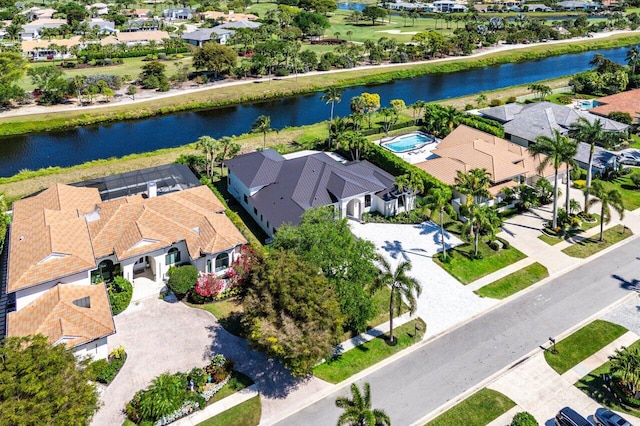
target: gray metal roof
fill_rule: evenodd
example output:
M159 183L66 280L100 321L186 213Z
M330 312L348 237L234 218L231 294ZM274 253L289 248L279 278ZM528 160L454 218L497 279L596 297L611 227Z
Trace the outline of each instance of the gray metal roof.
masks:
M354 162L343 164L323 153L317 153L297 158L285 159L272 149L240 156L226 162L228 169L249 188L265 186L250 198L252 203L270 224L276 228L284 223L298 224L303 212L311 208L334 204L337 200L369 193L375 193L393 190L394 177L370 163L366 161Z
M553 131L557 130L562 134L566 134L572 124L576 123L578 118L582 117L591 123L600 120L605 131L611 131L618 132L625 131L630 126L609 119L597 116L588 112L578 110L549 102L539 102L522 106L520 111L509 121L504 124L505 133L533 142L540 136L553 137Z
M242 20L244 21L238 21L225 23L218 26L216 28L233 29L246 28L253 29L258 28L262 25L260 23L251 21L246 21Z
M521 112L524 107L524 104L514 103L509 103L504 105L483 109L478 111L484 116L498 121L502 123L512 120L515 116Z
M182 39L187 40L205 41L216 40L220 36L226 34L232 35L235 33L233 30L225 29L219 27L210 28L200 29L192 32L186 33L181 36ZM213 38L211 34L215 34Z
M592 164L594 168L602 170L612 165L612 161L617 155L613 152L607 150L601 147L595 146L593 160ZM577 154L573 158L578 162L583 164L580 165L588 168L590 148L590 144L582 142L578 144Z

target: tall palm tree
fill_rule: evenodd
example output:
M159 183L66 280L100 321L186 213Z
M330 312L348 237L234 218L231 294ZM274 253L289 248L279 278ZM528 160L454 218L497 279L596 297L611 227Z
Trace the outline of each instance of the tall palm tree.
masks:
M444 217L445 213L452 216L456 213L450 203L452 196L452 192L450 188L442 186L436 186L431 189L425 199L425 207L429 209L432 215L437 211L439 212L439 223L440 229L443 258L446 259L447 255L444 233Z
M590 188L585 188L585 191L587 191L597 199L590 199L590 204L595 204L599 201L601 203L600 222L600 236L599 241L604 241L603 236L604 224L610 222L612 217L611 208L613 208L619 215L620 219L624 219L624 205L621 193L617 188L607 190L600 181L595 181Z
M386 259L380 256L378 259L382 269L374 284L373 288L374 292L383 287L389 287L391 291L389 306L390 323L389 342L394 344L393 327L393 319L394 313L398 315L400 314L403 298L409 303L409 311L412 316L417 309L417 302L416 297L421 296L422 288L416 279L408 276L407 273L412 267L410 262L406 261L401 262L394 271Z
M328 149L331 150L333 145L333 141L337 142L346 131L351 127L353 127L352 123L349 122L348 119L336 116L334 121L330 123L329 128Z
M473 204L479 204L480 200L491 198L489 188L491 185L491 181L490 174L483 168L481 169L477 168L465 173L459 170L455 179L455 187L460 192L467 195L466 204L468 208Z
M219 149L219 141L209 136L201 136L196 142L196 148L200 150L205 154L207 162L207 172L210 178L213 179L213 169L215 161L216 155Z
M498 214L496 209L485 205L481 206L473 205L470 210L468 219L463 226L462 233L472 235L474 239L474 256L478 257L480 235L485 234L492 239L502 224L502 220Z
M596 142L604 139L604 132L601 120L597 119L592 123L583 117L579 117L577 121L570 126L569 134L575 141L590 144L590 149L588 163L586 183L586 188L591 187L593 160ZM585 190L584 207L584 212L588 214L589 198L589 192Z
M545 168L551 165L554 170L554 187L553 206L552 227L557 228L558 205L557 207L558 197L559 171L564 162L565 158L566 145L570 143L569 139L561 134L556 130L554 130L554 137L540 136L536 139L536 144L529 144L528 150L534 157L540 161L538 172L542 174Z
M632 74L635 74L636 70L636 67L640 58L640 47L638 46L632 46L627 53L625 58L628 64L632 69Z
M355 382L351 386L351 390L352 398L344 397L338 397L335 402L337 407L344 409L344 413L340 415L337 424L339 426L345 425L354 426L390 426L391 422L389 417L383 410L371 408L371 400L370 385L367 381L364 385L364 393L363 395Z
M232 137L225 136L219 140L218 147L218 152L216 156L216 161L220 161L220 175L222 179L223 174L223 170L224 160L232 158L237 155L241 148L240 144L234 141Z
M251 127L251 132L259 132L263 133L263 149L266 149L266 134L270 131L272 131L270 117L271 116L261 115L256 120Z
M365 152L367 145L367 139L363 136L361 132L357 131L347 131L339 137L337 142L339 146L350 151L352 161L359 161L361 155Z
M402 194L405 211L409 211L413 209L413 201L417 194L424 191L425 187L423 179L416 173L412 172L413 173L406 174L396 177L395 182L398 192Z

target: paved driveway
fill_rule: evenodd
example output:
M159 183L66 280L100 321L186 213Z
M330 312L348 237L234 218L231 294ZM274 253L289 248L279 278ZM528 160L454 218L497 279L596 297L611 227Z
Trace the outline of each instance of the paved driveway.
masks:
M373 242L378 252L387 258L393 268L401 261L409 260L413 266L409 274L414 277L421 283L423 290L418 302L418 311L416 315L424 319L427 324L427 332L424 338L429 338L442 332L457 324L469 319L496 304L497 300L481 298L456 280L433 261L432 257L441 250L440 228L431 221L416 225L382 224L362 224L351 221L351 228L356 236ZM453 235L445 231L445 242L448 247L453 247L462 243Z
M156 298L149 298L137 304L133 304L123 313L115 317L117 334L109 338L110 350L120 345L124 346L128 354L128 358L122 370L102 396L103 407L95 414L92 424L96 426L120 425L124 420L123 408L138 390L145 388L153 378L164 372L188 371L196 366L204 366L214 354L221 353L235 361L235 368L251 377L256 383L263 398L263 415L279 408L279 402L289 395L295 400L319 389L325 383L316 379L307 380L295 379L277 362L256 351L249 349L245 340L229 334L218 323L214 316L205 311L189 307L181 303L170 304ZM303 382L308 386L300 386Z

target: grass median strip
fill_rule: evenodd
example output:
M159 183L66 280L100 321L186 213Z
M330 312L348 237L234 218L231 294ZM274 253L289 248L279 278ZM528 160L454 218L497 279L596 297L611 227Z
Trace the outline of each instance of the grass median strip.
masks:
M537 262L483 287L474 292L483 297L488 297L498 299L503 299L512 295L549 276L547 268Z
M449 257L449 262L442 262L439 257L434 257L434 261L460 282L466 285L482 277L501 269L526 257L524 254L512 247L496 251L492 250L486 243L482 242L479 245L479 253L483 257L479 259L472 259L474 248L473 244L465 244L456 247L448 251Z
M595 320L562 340L556 344L557 355L548 350L544 354L547 362L558 374L562 374L566 372L627 332L627 329L619 325L601 320Z
M261 405L260 396L256 396L225 411L203 422L199 423L199 426L254 426L259 424L261 413Z
M487 388L483 388L468 398L454 406L431 421L424 426L484 426L491 422L508 411L516 405L512 400L499 392Z
M599 233L589 238L579 241L561 251L568 255L577 258L586 258L619 242L633 235L633 232L628 228L622 226L624 225L616 225L615 227L605 230L603 236L604 242L599 241Z
M394 329L394 335L397 340L397 345L391 346L386 343L386 334L373 339L342 354L334 360L316 366L312 371L315 376L331 383L338 383L359 372L420 341L426 329L426 324L422 319L418 318ZM416 334L416 326L418 326L417 335Z

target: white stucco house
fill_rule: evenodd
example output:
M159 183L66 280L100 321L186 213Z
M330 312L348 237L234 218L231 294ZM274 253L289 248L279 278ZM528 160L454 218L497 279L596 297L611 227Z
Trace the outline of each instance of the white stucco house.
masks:
M169 268L174 265L193 264L202 272L223 273L237 257L246 241L224 213L224 206L206 186L196 186L181 190L164 186L160 192L156 181L147 182L145 193L124 194L121 182L133 182L129 177L112 182L120 187L110 192L115 198L104 201L101 197L105 192L96 187L81 187L57 184L36 195L14 202L8 248L8 268L6 292L15 298L15 311L6 314L6 336L44 334L52 344L64 343L78 356L89 355L97 359L107 357L107 338L116 332L106 290L114 275L120 274L134 285L134 296L141 286L162 287Z
M228 181L228 190L241 204L265 232L268 236L273 236L279 226L285 223L298 224L303 213L309 209L321 206L333 206L340 218L348 217L360 219L365 212L378 212L386 216L391 216L406 211L403 194L398 193L393 176L367 161L348 162L324 152L308 151L287 156L283 156L272 149L268 149L239 156L225 162L229 170ZM406 205L413 205L412 201L407 199Z

